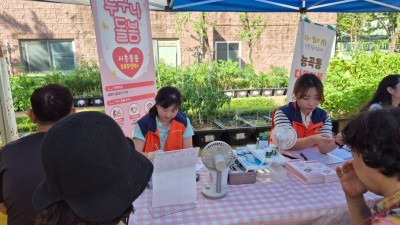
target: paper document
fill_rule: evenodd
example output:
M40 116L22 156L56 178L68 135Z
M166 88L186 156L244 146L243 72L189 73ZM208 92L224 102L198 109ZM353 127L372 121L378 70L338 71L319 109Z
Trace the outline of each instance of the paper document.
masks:
M343 159L329 153L328 154L324 154L320 153L319 149L315 147L311 147L303 150L289 151L285 151L296 157L300 159L301 159L305 160L304 156L305 157L309 160L315 160L326 165L331 164L341 163L347 160Z
M344 160L348 160L353 158L351 152L347 146L342 147L344 148L340 148L338 147L332 151L327 154L329 154L335 156Z
M197 148L192 148L166 152L155 153L153 162L154 166L154 169L152 177L153 190L152 201L152 207L156 207L190 203L195 202L197 197L196 176L196 164L199 150L198 146Z

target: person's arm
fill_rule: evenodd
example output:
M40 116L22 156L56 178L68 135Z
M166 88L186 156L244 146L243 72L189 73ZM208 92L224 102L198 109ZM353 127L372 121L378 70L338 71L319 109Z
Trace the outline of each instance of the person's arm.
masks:
M357 225L362 224L364 220L370 216L370 211L365 201L363 194L368 191L366 187L357 176L353 167L352 162L345 162L342 167L336 167L336 172L338 176L343 190L345 194L350 220L352 225Z
M192 136L194 135L194 130L193 132L192 126L190 122L189 118L187 118L187 125L185 131L183 135L183 147L184 149L189 148L193 148Z
M189 148L193 148L192 137L188 138L184 138L183 141L183 147L184 149Z
M133 141L135 145L135 149L139 152L144 153L143 151L144 151L145 142L142 140L135 138L134 137Z
M359 225L363 224L363 221L370 216L370 210L367 205L366 203L363 195L354 198L348 197L346 194L346 200L351 223L353 225Z
M142 133L138 124L136 124L134 128L133 139L133 143L134 141L136 151L140 152L141 153L147 157L148 157L148 154L146 153L144 153L145 142L145 138Z
M335 142L335 138L332 138L333 135L332 130L332 123L331 118L327 115L324 121L324 123L320 129L319 134L325 138L320 138L318 142L317 143L319 149L321 153L325 154L337 148L337 144Z
M328 153L332 151L338 147L335 142L335 139L333 138L327 137L323 137L325 138L321 138L317 145L318 145L319 151L324 154ZM322 134L321 136L323 136Z
M7 215L7 210L4 204L5 203L0 203L0 212L6 215Z

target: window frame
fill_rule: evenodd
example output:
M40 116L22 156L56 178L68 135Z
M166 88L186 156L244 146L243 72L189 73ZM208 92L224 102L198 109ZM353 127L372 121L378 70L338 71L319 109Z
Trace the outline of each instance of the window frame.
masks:
M159 46L160 48L159 42L176 42L176 67L180 67L181 65L181 51L180 40L176 38L153 38L152 41L153 46L154 62L156 66L158 64L160 60L159 55Z
M238 44L238 56L237 54L238 60L238 64L241 69L241 42L239 41L215 41L214 46L214 59L217 60L217 56L218 50L217 45L222 43L224 44L228 44L226 55L229 56L229 44ZM225 60L229 60L229 58Z
M76 54L75 43L73 39L21 39L19 41L20 53L21 63L26 69L28 73L43 73L50 72L55 69L54 60L53 55L54 57L54 52L53 48L52 43L59 43L66 42L70 43L71 47L71 51L73 60L73 64L71 69L61 71L70 71L76 68L77 68L77 63ZM34 43L45 44L48 56L45 62L49 64L49 70L44 70L40 71L32 70L32 65L30 62L29 45L30 43Z

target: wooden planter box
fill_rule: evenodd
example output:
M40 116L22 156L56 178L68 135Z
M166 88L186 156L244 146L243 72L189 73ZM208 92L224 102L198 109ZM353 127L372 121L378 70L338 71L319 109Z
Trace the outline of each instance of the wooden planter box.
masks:
M264 116L251 115L249 116L241 116L237 119L241 119L246 123L247 123L253 127L255 128L255 130L253 134L250 138L250 141L255 142L259 136L260 133L266 132L270 132L271 130L271 124L272 120L270 117Z
M261 94L261 89L249 89L249 97L259 97Z
M288 88L275 88L274 92L274 96L281 96L286 95L287 89Z
M248 144L249 141L251 136L254 132L255 131L255 127L253 127L249 124L237 119L229 118L222 118L220 119L212 121L215 123L226 130L226 132L222 134L222 140L230 145L244 145Z
M200 126L198 125L194 125L192 126L194 131L193 142L193 146L202 148L206 146L209 143L215 141L220 141L222 136L226 131L226 130L222 128L213 122L210 124Z
M262 89L261 94L262 96L266 97L273 96L274 90L275 89L269 88L264 88L266 89Z
M224 94L231 98L235 98L236 96L235 95L235 91L233 90L224 90Z
M249 91L246 89L242 90L236 90L235 93L236 97L239 98L243 98L248 96Z
M92 98L88 97L75 97L73 98L74 102L74 106L77 107L85 107L90 106L91 101L89 100Z
M92 97L90 103L91 101L90 105L95 106L104 106L104 98L101 96L95 96L97 97Z

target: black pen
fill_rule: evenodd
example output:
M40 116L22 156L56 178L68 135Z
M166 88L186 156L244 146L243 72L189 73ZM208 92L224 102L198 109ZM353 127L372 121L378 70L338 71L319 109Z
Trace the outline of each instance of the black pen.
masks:
M306 161L308 161L308 158L302 153L300 153L300 156Z

